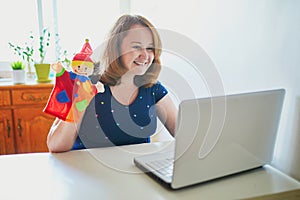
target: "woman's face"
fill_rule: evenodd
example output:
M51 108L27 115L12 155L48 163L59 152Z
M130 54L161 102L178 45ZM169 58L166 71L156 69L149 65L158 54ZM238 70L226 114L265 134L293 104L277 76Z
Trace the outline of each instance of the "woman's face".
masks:
M128 32L121 43L121 59L122 63L126 69L130 72L132 72L136 75L141 75L145 73L152 63L154 58L154 48L153 39L151 31L147 28L141 25L133 25Z

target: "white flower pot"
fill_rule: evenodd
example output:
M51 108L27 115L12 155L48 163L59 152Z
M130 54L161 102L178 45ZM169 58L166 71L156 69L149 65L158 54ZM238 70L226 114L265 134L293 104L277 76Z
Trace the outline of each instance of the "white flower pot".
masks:
M13 70L12 73L12 79L14 84L24 84L25 82L25 70Z

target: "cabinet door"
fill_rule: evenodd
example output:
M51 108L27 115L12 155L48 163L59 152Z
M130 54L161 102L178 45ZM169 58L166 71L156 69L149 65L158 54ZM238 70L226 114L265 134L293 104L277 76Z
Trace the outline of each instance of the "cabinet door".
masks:
M0 111L0 155L3 154L13 154L15 153L14 134L13 124L12 111L9 109L5 110L5 109L1 110Z
M54 120L54 118L42 112L44 106L37 105L39 106L27 108L20 108L14 109L15 131L16 147L17 153L40 152L47 152L48 150L46 143L47 136L50 128Z

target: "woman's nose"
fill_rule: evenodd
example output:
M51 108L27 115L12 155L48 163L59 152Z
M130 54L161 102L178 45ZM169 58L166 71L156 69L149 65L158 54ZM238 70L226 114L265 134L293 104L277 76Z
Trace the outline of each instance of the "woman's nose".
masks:
M141 48L140 53L140 58L147 59L148 57L148 53L146 48Z

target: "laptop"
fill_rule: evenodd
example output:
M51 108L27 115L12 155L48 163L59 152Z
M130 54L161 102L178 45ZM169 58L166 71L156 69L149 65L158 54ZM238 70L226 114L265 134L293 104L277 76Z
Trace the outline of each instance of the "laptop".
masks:
M271 162L273 155L273 151L285 93L285 89L272 89L274 90L252 92L205 98L201 98L182 101L179 105L179 109L175 134L174 150L154 153L140 156L134 158L135 165L143 171L155 177L172 189L177 189L209 181L242 172L261 167Z

